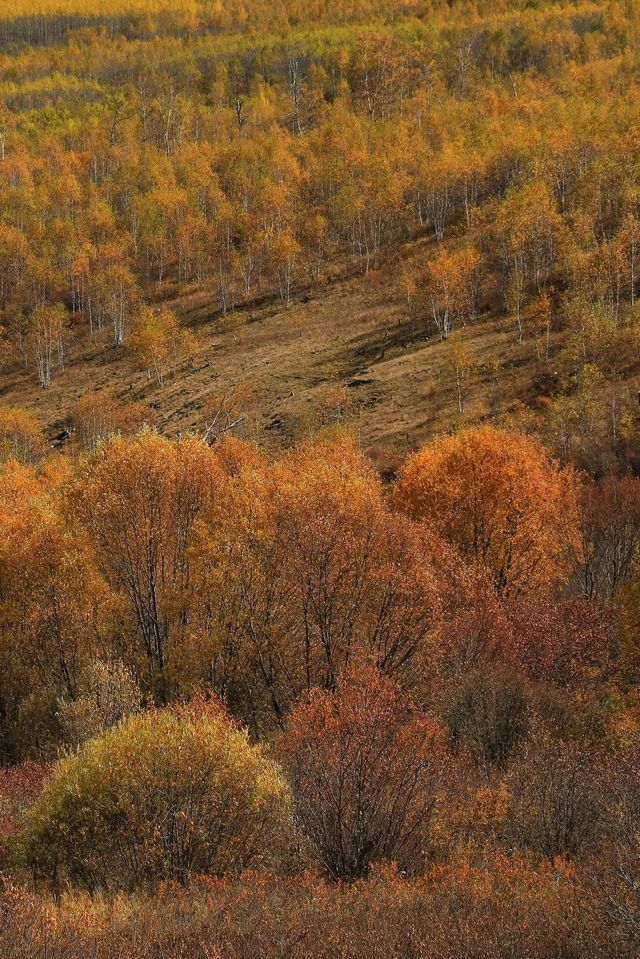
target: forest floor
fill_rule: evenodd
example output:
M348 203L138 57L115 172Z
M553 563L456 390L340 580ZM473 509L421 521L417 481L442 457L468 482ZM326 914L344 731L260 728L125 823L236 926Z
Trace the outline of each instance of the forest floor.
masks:
M464 412L460 414L450 343L440 341L430 330L426 316L411 319L402 280L402 270L420 270L433 244L420 240L392 250L381 267L364 274L333 278L294 297L287 308L280 299L245 305L222 317L212 296L204 292L169 295L165 303L177 312L194 335L197 345L189 358L174 365L161 385L136 368L129 351L93 342L89 338L68 357L65 370L56 372L48 389L38 389L32 372L16 366L0 383L0 402L33 410L50 440L71 423L74 405L90 391L108 390L120 404L137 404L143 418L169 437L188 431L204 431L220 404L243 418L241 430L267 449L279 447L341 420L351 423L362 448L385 466L436 433L461 423L498 417L534 400L533 380L539 370L533 339L519 343L513 326L487 312L463 331L464 348L473 365L466 382Z

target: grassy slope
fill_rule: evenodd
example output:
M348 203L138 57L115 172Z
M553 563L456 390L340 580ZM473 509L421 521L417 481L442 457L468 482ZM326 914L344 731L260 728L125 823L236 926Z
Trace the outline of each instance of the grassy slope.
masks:
M55 374L49 390L39 389L31 372L16 368L0 383L0 403L22 405L34 411L50 438L69 423L74 403L90 390L112 389L121 403L140 403L145 416L165 435L204 428L211 405L220 396L237 397L242 409L249 412L250 434L267 448L277 447L317 425L317 410L327 408L329 422L345 401L364 450L375 451L382 461L392 460L439 430L451 428L461 421L451 377L446 373L448 345L424 336L426 326L417 321L413 332L399 274L404 263L418 269L431 249L423 240L396 251L383 267L366 275L337 279L296 298L286 310L279 300L243 308L226 317L219 317L211 297L204 293L181 296L169 302L194 332L198 345L191 362L178 363L161 386L136 369L127 351L88 342L70 356L66 370ZM501 413L532 399L532 380L537 371L533 341L518 343L513 329L494 317L484 318L465 331L465 339L477 368L472 374L464 419L472 422Z

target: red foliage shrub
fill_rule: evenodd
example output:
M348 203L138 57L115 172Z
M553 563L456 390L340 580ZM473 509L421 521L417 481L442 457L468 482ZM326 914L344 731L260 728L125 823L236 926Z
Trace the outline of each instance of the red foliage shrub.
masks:
M581 599L555 603L526 602L512 606L509 612L511 622L513 647L517 659L531 680L574 690L590 685L602 676L610 657L612 637L612 622L609 614L588 601Z
M51 766L47 764L40 764L29 761L18 766L0 770L0 837L12 835L18 830L18 818L22 810L31 806L39 796L51 772Z
M297 817L331 877L350 880L365 876L371 864L383 860L395 861L403 871L415 871L424 863L429 847L428 832L445 758L438 725L432 720L414 711L391 681L370 666L348 672L339 680L336 692L314 691L290 716L281 746L282 760L292 788Z

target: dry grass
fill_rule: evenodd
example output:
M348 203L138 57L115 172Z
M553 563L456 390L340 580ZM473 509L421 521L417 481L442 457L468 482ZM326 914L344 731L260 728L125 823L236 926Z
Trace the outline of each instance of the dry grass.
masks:
M407 263L418 271L432 247L422 240L395 252L383 267L366 275L335 279L300 296L285 309L280 301L247 306L221 318L211 295L204 292L170 296L167 303L179 313L197 337L197 348L189 361L176 364L162 387L135 368L126 350L87 341L74 349L64 372L56 373L48 390L38 389L33 374L18 367L4 376L0 388L0 403L22 405L34 411L51 441L70 421L74 405L89 391L112 390L120 403L140 403L145 417L167 436L204 428L219 397L228 397L248 415L245 430L262 446L272 450L332 422L348 419L353 425L362 448L382 463L391 462L439 431L499 415L532 398L532 379L539 370L533 339L518 343L513 327L487 313L463 334L475 368L471 373L464 415L460 414L449 364L449 345L428 337L426 318L411 321L401 282L401 267Z

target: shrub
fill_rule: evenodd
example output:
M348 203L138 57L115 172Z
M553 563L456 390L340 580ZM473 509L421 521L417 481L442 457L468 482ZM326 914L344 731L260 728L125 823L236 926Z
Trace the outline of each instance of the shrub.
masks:
M77 754L60 762L41 798L27 818L23 839L24 858L34 874L57 884L68 882L93 890L113 887L127 889L158 880L184 881L190 874L235 874L252 864L274 861L288 832L290 809L288 790L276 766L267 760L259 748L250 745L244 732L236 728L217 704L199 700L187 706L135 715L88 744Z
M394 860L402 871L414 872L423 867L429 848L429 829L444 762L444 755L439 728L433 721L413 711L403 699L393 682L371 666L347 673L339 681L336 692L316 691L290 715L282 745L283 761L290 778L296 814L328 873L336 879L353 880L365 876L373 862Z
M581 858L594 848L605 826L605 803L603 793L602 775L598 767L597 758L578 743L561 742L543 730L532 740L528 753L512 771L508 783L511 798L506 827L506 840L551 860L557 857Z
M509 612L513 633L513 646L515 655L532 681L573 691L592 687L602 679L609 663L612 646L612 624L610 614L584 598L560 602L527 602L515 604Z
M526 690L520 678L514 673L504 668L495 668L490 671L484 668L471 674L456 694L445 718L454 752L466 747L476 766L487 775L492 770L503 770L528 732L528 704Z

